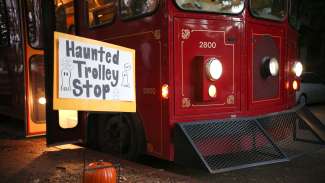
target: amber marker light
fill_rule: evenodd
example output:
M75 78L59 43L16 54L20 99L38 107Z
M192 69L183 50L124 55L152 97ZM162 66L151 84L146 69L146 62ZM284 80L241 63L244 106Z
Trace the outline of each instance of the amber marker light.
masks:
M39 104L44 105L46 104L46 98L44 97L40 97L38 100Z
M290 83L287 81L285 85L285 86L288 91L290 87Z
M165 84L162 86L161 93L163 99L168 99L169 91L168 86L169 85Z
M208 89L209 96L212 98L215 98L217 93L217 89L215 85L210 85Z
M292 86L294 90L298 90L298 83L295 79L292 84Z

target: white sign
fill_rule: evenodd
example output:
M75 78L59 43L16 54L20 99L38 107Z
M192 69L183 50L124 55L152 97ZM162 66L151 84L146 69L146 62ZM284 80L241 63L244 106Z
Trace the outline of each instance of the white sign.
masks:
M82 99L110 100L123 101L135 101L134 79L133 76L134 69L132 64L133 60L133 55L131 52L113 48L105 47L100 45L88 44L84 42L59 37L58 74L59 98Z

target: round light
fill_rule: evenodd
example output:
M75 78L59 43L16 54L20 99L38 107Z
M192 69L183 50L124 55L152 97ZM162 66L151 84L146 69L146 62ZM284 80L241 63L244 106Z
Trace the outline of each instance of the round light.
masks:
M292 84L292 86L294 90L298 90L298 83L295 79Z
M272 77L273 76L277 76L279 71L279 63L277 59L276 58L272 58L269 62L269 71Z
M209 78L214 81L214 80L218 80L221 77L223 70L221 62L217 59L215 58L211 58L208 62L206 66L206 71Z
M297 77L300 77L302 74L303 70L303 66L301 62L295 62L294 66L293 67L293 71Z
M40 97L38 100L39 104L44 105L46 104L46 98L44 97Z
M209 95L211 98L215 98L217 93L217 89L215 85L210 85L208 91Z
M168 87L167 83L166 85L165 83L162 87L161 91L162 93L161 94L164 99L168 99L169 92Z
M278 76L279 72L279 61L274 57L272 58L268 57L264 57L262 61L261 69L260 72L263 78L266 79L271 76L276 77L274 76Z

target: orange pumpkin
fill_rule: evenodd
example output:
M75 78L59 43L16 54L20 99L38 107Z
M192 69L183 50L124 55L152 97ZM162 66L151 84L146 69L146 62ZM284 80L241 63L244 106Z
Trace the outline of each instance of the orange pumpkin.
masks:
M85 174L84 177L84 183L116 183L117 181L117 173L116 169L111 162L94 162L94 163L90 163L86 168Z

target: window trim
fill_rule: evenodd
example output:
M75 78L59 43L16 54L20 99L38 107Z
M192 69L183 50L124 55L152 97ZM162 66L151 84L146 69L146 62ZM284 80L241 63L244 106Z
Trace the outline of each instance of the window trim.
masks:
M257 15L253 13L251 5L252 0L249 0L249 7L248 5L249 9L248 7L250 13L254 18L259 19L270 21L277 22L284 22L288 17L289 5L289 1L291 0L286 0L287 2L286 11L286 15L281 19L265 18L267 17L257 16Z
M173 0L174 3L176 7L180 10L184 12L194 13L207 14L225 15L233 16L237 16L242 14L246 8L246 0L242 0L242 1L244 4L244 5L241 11L237 13L230 13L222 12L206 11L200 11L194 10L184 9L179 6L176 1L177 0Z
M154 15L158 10L160 8L162 0L155 0L159 2L157 4L155 8L156 9L154 9L150 12L145 13L133 16L126 17L126 19L123 15L122 17L121 10L121 1L123 0L116 0L119 2L118 5L118 14L121 20L124 21L129 21L137 19L139 19L150 16Z

